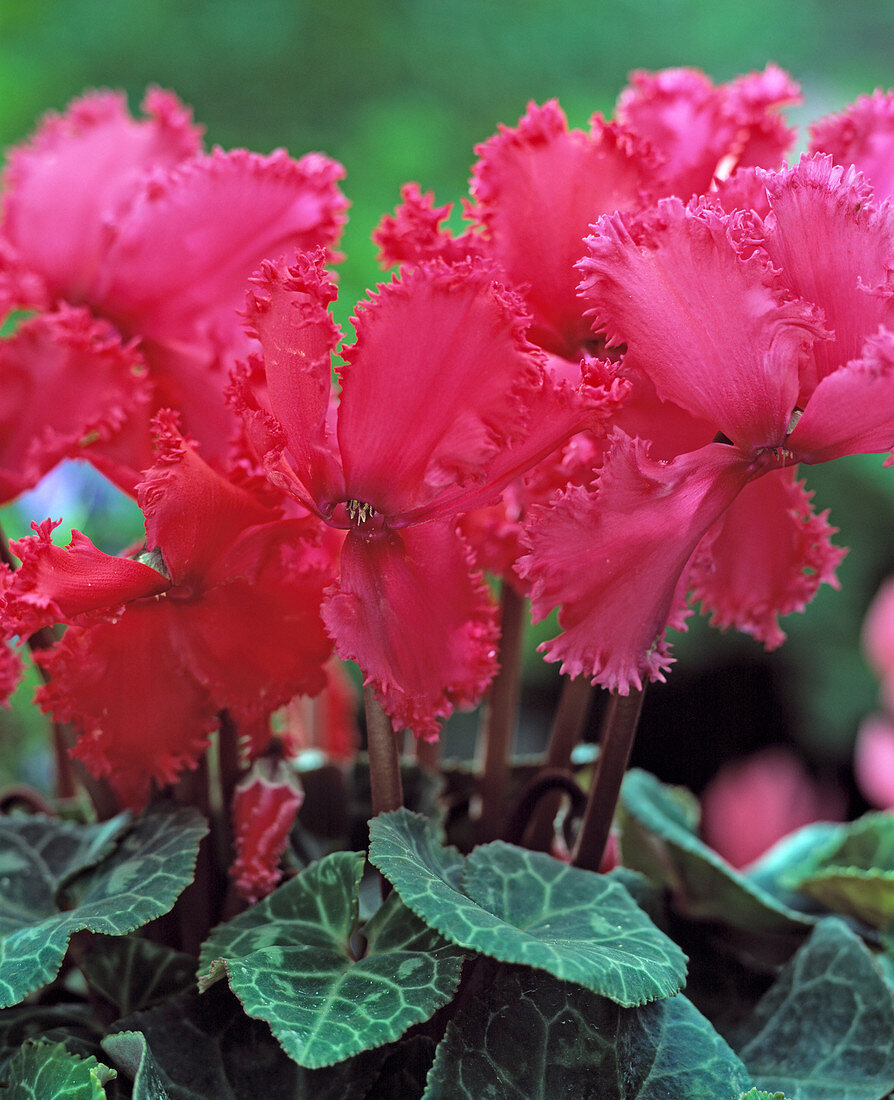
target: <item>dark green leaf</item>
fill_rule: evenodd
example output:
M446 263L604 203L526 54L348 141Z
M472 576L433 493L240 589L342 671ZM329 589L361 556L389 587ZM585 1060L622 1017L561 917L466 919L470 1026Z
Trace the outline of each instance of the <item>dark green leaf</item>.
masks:
M622 863L670 889L676 910L689 917L719 921L750 934L788 937L801 934L815 923L813 919L786 906L761 887L736 871L697 837L695 830L694 807L685 800L693 798L687 792L665 786L653 776L637 769L630 769L623 782L620 807Z
M332 853L300 874L258 905L214 931L200 953L203 966L221 956L225 961L230 984L249 1015L266 1020L288 1054L304 1067L315 1068L332 1065L364 1050L392 1042L413 1025L425 1021L452 997L458 986L463 956L411 913L394 894L363 929L368 948L362 958L354 958L350 941L358 923L358 892L366 857L361 853Z
M54 1044L28 1040L6 1067L6 1087L3 1091L4 1100L106 1100L104 1086L116 1077L115 1071L92 1058L82 1059L67 1052L63 1044Z
M225 984L220 983L203 996L181 995L145 1012L139 1012L115 1025L125 1031L138 1031L145 1036L162 1083L171 1100L344 1100L353 1096L364 1097L389 1048L366 1053L332 1068L305 1070L287 1056L264 1022L249 1019Z
M195 989L195 958L189 955L135 936L121 937L96 937L81 962L81 970L91 987L117 1008L122 1016L150 1007L169 996Z
M576 986L526 968L502 968L495 981L456 1015L439 1047L427 1083L424 1100L550 1100L556 1096L618 1100L737 1100L751 1082L742 1062L682 995L629 1010Z
M52 1005L25 1004L0 1011L0 1080L4 1075L5 1063L16 1054L26 1039L45 1039L53 1043L64 1042L68 1052L83 1057L99 1054L100 1050L99 1042L102 1034L89 1006L76 1003Z
M740 1100L787 1100L783 1093L777 1092L772 1094L755 1088L742 1096Z
M846 826L837 823L817 822L799 829L783 838L763 855L744 872L744 877L752 886L757 887L772 895L783 905L802 912L815 915L825 912L824 908L803 893L793 890L787 885L791 880L793 871L802 869L818 852L826 849L844 834Z
M141 1032L123 1031L107 1037L102 1043L102 1047L115 1063L133 1082L132 1100L170 1100L170 1095L165 1088L162 1077L145 1037Z
M894 919L894 815L887 813L871 813L846 826L842 826L824 847L817 851L799 868L792 869L789 876L790 884L835 912L861 920L880 929L885 928Z
M822 921L734 1037L734 1043L759 1088L778 1089L804 1100L881 1100L894 1086L894 1001L864 943L838 919L827 918Z
M168 911L192 877L199 841L208 829L196 810L182 808L175 810L158 810L139 816L125 833L118 823L117 843L111 851L101 830L111 825L83 827L89 834L79 842L68 834L72 826L47 821L39 850L26 844L26 834L11 833L15 838L4 853L7 883L0 895L0 1006L14 1004L55 976L64 957L70 935L81 929L112 935L126 934ZM59 847L77 854L78 867L59 860L50 827L59 824ZM67 908L61 912L56 894L61 882L67 882ZM98 851L107 853L96 863Z
M459 854L440 845L428 821L402 810L377 816L370 824L370 859L393 884L409 907L452 943L499 960L538 967L563 980L574 981L623 1005L633 1005L676 993L685 978L685 957L676 945L658 930L620 885L599 875L571 867L549 856L497 842L476 848L465 863Z

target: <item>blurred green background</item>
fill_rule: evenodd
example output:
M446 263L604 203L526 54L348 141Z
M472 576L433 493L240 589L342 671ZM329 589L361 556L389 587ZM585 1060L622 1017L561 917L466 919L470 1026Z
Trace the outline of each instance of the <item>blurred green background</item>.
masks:
M608 3L579 0L250 0L4 0L0 10L0 141L5 147L23 139L43 111L60 108L87 87L124 88L135 109L148 83L172 88L190 105L207 129L207 143L267 150L283 145L295 156L316 148L338 158L348 170L344 186L352 205L341 275L340 320L346 321L354 301L381 276L369 235L383 213L394 208L402 182L415 179L444 201L464 195L475 144L520 117L528 101L558 97L574 125L583 125L596 109L608 115L630 69L696 65L720 82L775 60L801 81L806 103L789 115L799 126L891 81L892 0L748 0L618 0ZM825 590L804 615L788 619L788 645L768 657L746 637L718 635L698 620L676 646L679 662L668 684L651 690L637 756L666 778L701 786L720 761L770 741L786 740L802 748L814 763L845 772L859 719L875 706L877 687L859 652L860 622L874 591L894 566L894 471L883 472L880 458L854 459L807 471L807 481L852 550L840 571L842 591ZM95 485L93 501L65 505L66 522L86 529L104 549L114 550L139 532L139 516L131 508L111 522L102 488ZM42 781L40 757L21 759L22 721L34 732L35 717L0 715L0 769ZM44 498L5 510L4 523L10 535L25 533L29 520L60 511ZM545 722L556 675L530 655L531 707L542 705Z

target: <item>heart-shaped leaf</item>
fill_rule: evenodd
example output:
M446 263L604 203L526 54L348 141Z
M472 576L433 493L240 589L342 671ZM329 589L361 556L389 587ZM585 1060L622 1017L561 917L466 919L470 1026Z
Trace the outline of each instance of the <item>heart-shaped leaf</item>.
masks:
M423 1100L479 1100L483 1097L596 1097L603 1100L736 1100L752 1082L740 1060L711 1026L682 995L627 1010L580 987L528 969L501 967L494 981L450 1022L428 1077Z
M25 818L4 821L6 847L0 855L0 873L7 883L0 897L0 1007L15 1004L55 976L64 957L71 933L84 929L111 935L124 935L167 912L192 878L199 843L208 828L196 810L184 809L158 810L139 816L129 826L127 817L97 826L75 826L42 818L39 827Z
M48 1043L29 1039L6 1067L6 1080L2 1082L4 1100L106 1100L105 1085L116 1077L116 1073L93 1057L83 1059L68 1052L62 1043Z
M685 957L678 947L654 926L619 883L565 864L549 856L498 842L477 847L466 861L456 852L440 845L428 820L401 809L375 818L370 824L370 859L392 883L408 906L452 943L502 961L538 967L565 981L573 981L624 1005L634 1005L677 993L685 977Z
M338 852L312 865L256 906L215 930L201 951L201 962L205 967L214 959L223 958L231 987L250 1016L266 1020L288 1054L304 1067L317 1068L334 1064L360 1052L394 1041L412 1025L425 1021L450 1000L459 984L463 953L447 944L392 895L365 927L366 952L356 958L351 943L358 924L358 894L365 861L363 853Z

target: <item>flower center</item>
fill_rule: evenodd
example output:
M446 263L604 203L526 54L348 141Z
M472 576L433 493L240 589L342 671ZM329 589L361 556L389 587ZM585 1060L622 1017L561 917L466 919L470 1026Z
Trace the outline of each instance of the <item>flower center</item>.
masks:
M372 505L368 503L354 499L349 499L345 504L347 514L351 521L360 526L376 515L376 511Z

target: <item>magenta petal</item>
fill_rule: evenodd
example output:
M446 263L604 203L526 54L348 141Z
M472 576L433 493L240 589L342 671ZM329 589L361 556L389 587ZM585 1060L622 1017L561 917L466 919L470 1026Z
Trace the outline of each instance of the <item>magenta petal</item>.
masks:
M878 200L894 196L894 91L877 89L871 96L861 96L841 113L829 116L812 124L810 128L810 152L830 153L837 164L846 166L852 164L868 178Z
M606 330L612 344L627 344L625 366L649 375L660 398L674 403L713 424L741 448L754 449L782 444L798 394L798 366L819 329L815 309L807 303L787 301L777 277L756 254L745 261L731 242L736 226L731 217L705 207L686 208L677 200L664 200L647 224L631 222L620 215L601 218L588 242L589 254L579 265L585 277L580 287L595 316L594 328Z
M150 396L141 360L134 348L123 346L117 333L106 322L95 320L86 310L66 308L24 321L12 335L0 342L0 501L8 501L33 485L64 457L91 457L90 446L104 443L115 437L128 417L144 408Z
M218 705L184 668L173 634L179 610L170 600L136 602L128 606L118 622L96 624L87 629L72 626L60 642L38 658L51 677L36 697L43 710L53 713L57 721L75 723L82 732L73 751L97 777L107 777L124 805L138 810L146 804L153 780L162 785L174 782L181 771L194 767L207 745L207 736L218 724Z
M463 480L485 481L488 467L503 448L524 437L528 422L527 400L543 386L542 360L526 341L519 301L496 282L491 268L475 262L449 266L442 264L420 265L358 307L356 343L342 352L346 362L337 430L348 494L391 517L423 506L449 487Z
M3 210L3 232L27 265L45 281L51 299L62 297L73 302L83 301L92 288L105 255L110 223L116 220L129 203L142 177L152 170L169 168L199 151L201 131L193 126L190 113L170 92L150 89L143 104L149 118L135 122L129 115L123 93L95 92L73 102L62 116L48 115L30 141L12 152L6 174Z
M850 454L891 452L894 448L894 329L883 329L867 340L860 357L823 378L812 395L803 414L785 444L799 462L818 463Z
M803 158L797 166L784 172L762 174L773 215L766 220L763 246L790 292L819 306L833 338L815 343L810 360L802 369L800 406L804 404L820 380L843 364L859 356L865 339L885 322L894 328L894 299L889 281L894 260L894 209L873 204L871 190L856 170L834 165L830 156Z
M479 575L471 573L468 550L455 529L455 522L434 522L396 532L385 529L367 539L355 529L348 534L342 552L340 579L323 605L323 617L341 658L356 661L397 728L410 728L417 736L430 737L438 731L439 719L448 716L456 706L475 705L495 673L498 633L495 610Z
M666 463L650 460L647 443L616 432L595 491L573 486L550 506L535 509L527 534L531 551L519 564L520 574L532 583L531 596L535 619L543 619L557 604L563 634L540 647L551 661L562 661L562 673L587 676L597 683L626 695L632 686L640 689L644 679L661 680L671 661L664 633L672 616L678 616L677 590L684 568L706 529L720 516L751 476L749 465L735 448L715 443Z
M332 356L341 335L327 308L338 292L325 271L323 251L301 255L293 267L266 262L252 281L247 313L250 330L262 344L264 370L271 409L283 433L284 441L297 476L313 501L320 506L328 498L342 494L342 477L327 426L330 407Z
M276 514L257 501L251 494L222 477L198 456L194 447L179 434L174 413L167 410L155 419L157 460L137 489L138 502L145 516L147 547L151 550L159 548L174 584L203 587L208 575L223 552L246 527L269 522Z
M831 545L831 536L837 531L827 523L827 513L814 514L810 502L811 496L796 479L796 468L778 469L747 485L698 546L688 573L693 599L702 601L704 609L712 612L711 625L725 629L731 626L762 641L769 650L778 647L786 638L778 623L778 616L805 609L822 582L838 587L835 570L847 551Z
M573 267L583 251L581 243L598 214L641 206L653 163L648 147L618 126L594 118L592 134L570 129L556 100L540 106L531 103L516 128L501 127L499 133L475 149L480 159L474 168L472 191L475 203L470 212L486 229L491 254L507 274L510 285L527 287L526 302L534 317L529 336L538 346L575 360L591 335L577 291L578 278Z

